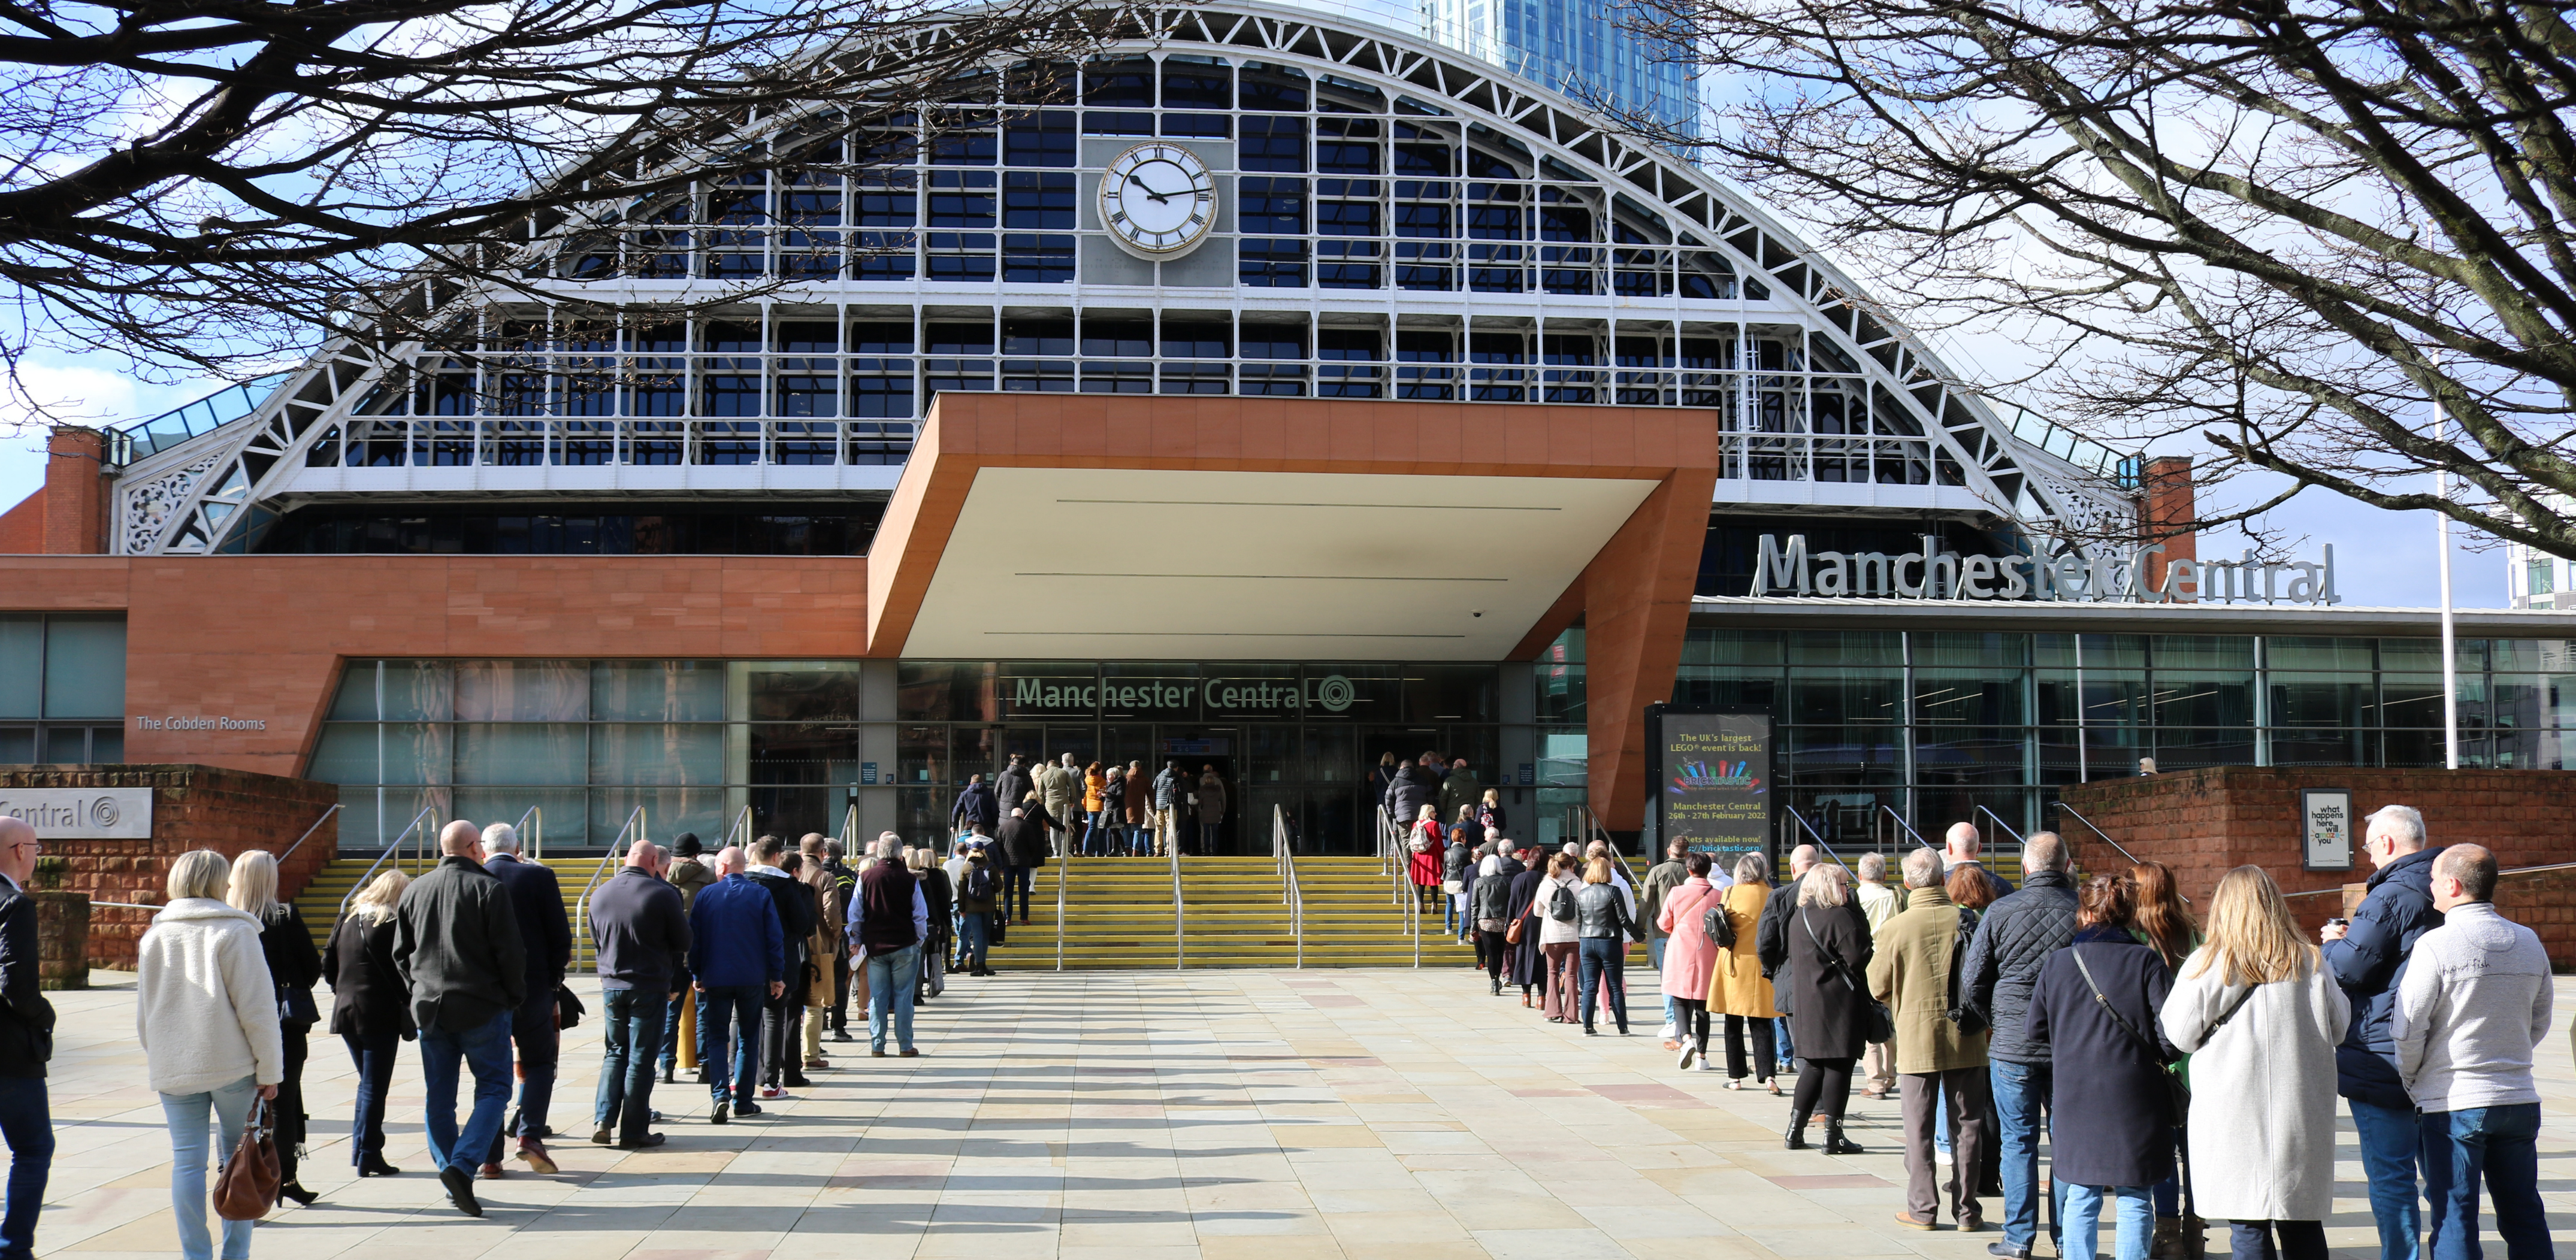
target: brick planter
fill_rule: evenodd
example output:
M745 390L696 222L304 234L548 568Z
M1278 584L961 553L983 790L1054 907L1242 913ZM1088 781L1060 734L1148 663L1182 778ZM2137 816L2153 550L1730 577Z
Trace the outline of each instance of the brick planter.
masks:
M66 859L56 891L39 897L43 923L70 922L69 901L77 894L86 931L85 957L74 968L67 944L60 965L85 980L88 966L130 970L135 965L136 945L154 912L91 904L114 901L159 906L164 900L169 861L182 852L209 847L230 857L254 848L281 854L340 797L336 785L200 765L112 765L0 769L0 787L151 788L155 793L152 837L132 840L62 840L44 836L47 855ZM313 833L281 867L279 896L291 899L330 858L337 849L336 816ZM57 965L52 946L48 944L45 966Z
M2204 909L2220 876L2239 865L2261 865L2287 893L2324 890L2366 881L2373 872L2358 841L2363 817L2387 804L2406 804L2423 812L2430 844L2473 842L2491 849L2505 869L2576 862L2576 828L2570 828L2571 807L2576 807L2576 772L2553 771L2220 767L2063 786L2060 797L2138 856L2173 867L2182 891ZM2538 931L2558 970L2576 968L2576 870L2506 878L2496 899L2501 913ZM2345 788L2353 792L2356 870L2349 872L2309 872L2302 869L2298 792L2316 788ZM2118 856L2082 825L2063 818L2063 833L2087 869L2099 869ZM2289 902L2309 930L2342 911L2342 898L2325 892Z

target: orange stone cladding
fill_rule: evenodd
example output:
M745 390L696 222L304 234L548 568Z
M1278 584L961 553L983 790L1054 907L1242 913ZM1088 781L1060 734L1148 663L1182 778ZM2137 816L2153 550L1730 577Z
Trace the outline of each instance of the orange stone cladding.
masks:
M2290 898L2290 905L2310 935L2328 918L2343 914L2343 899L2330 890L2367 881L2373 870L2358 841L2363 818L2386 804L2410 805L2424 814L2430 844L2477 843L2490 849L2503 869L2576 862L2576 837L2568 823L2576 802L2576 774L2559 771L2219 767L2064 786L2060 797L2140 858L2161 861L2174 870L2179 887L2205 914L2218 878L2238 865L2260 865L2287 893L2318 892ZM2538 932L2559 970L2576 968L2576 870L2507 877L2500 882L2496 901L2500 912ZM2350 789L2356 819L2353 872L2303 871L2299 792L2319 788ZM2098 873L2119 857L2085 827L2068 818L2061 829L2085 870Z

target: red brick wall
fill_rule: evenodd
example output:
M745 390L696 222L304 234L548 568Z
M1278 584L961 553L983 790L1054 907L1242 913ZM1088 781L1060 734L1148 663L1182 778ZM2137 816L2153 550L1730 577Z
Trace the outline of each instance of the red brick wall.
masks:
M165 902L169 860L182 852L207 847L231 856L258 847L282 855L340 796L334 785L199 765L132 765L82 769L0 769L0 787L150 787L155 791L152 838L139 840L46 840L46 854L69 860L60 888L101 900L157 905ZM91 914L88 953L92 965L125 970L135 965L135 944L149 923L151 911L96 907ZM281 866L281 897L295 896L337 849L337 816L314 832Z
M2172 866L2184 893L2204 908L2219 877L2238 865L2261 865L2287 893L2331 889L2368 880L2372 870L2357 838L2361 819L2386 804L2409 804L2424 814L2430 844L2473 842L2489 847L2505 869L2576 861L2576 830L2569 826L2570 805L2576 803L2576 772L2222 767L2109 780L2060 788L2061 798L2137 855ZM2539 932L2561 970L2576 967L2576 871L2507 878L2497 898L2501 911ZM2314 787L2351 789L2356 817L2355 870L2348 873L2302 871L2297 794ZM2099 869L2118 856L2071 818L2063 830L2085 869ZM2341 911L2341 897L2324 891L2289 902L2311 930Z
M71 426L56 426L49 434L46 484L41 494L44 502L42 551L53 554L96 554L103 550L106 483L103 473L104 434L100 430Z

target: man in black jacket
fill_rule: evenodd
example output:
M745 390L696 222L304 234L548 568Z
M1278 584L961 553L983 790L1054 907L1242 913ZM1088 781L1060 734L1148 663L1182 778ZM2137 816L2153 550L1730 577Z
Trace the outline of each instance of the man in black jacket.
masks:
M2073 940L2079 899L2065 870L2067 855L2062 839L2052 832L2034 832L2026 839L2022 852L2023 888L1993 902L1983 914L1961 968L1961 1007L1990 1026L1989 1071L1998 1122L2003 1199L2002 1240L1989 1245L1989 1254L2009 1260L2030 1260L2037 1230L2038 1140L2052 1086L2050 1047L2033 1044L2025 1034L2025 1017L2033 990L2046 959ZM2062 1196L2051 1211L2051 1222L2062 1218Z
M805 992L804 969L811 961L810 941L819 916L812 889L777 866L787 847L776 836L761 836L753 844L747 878L770 894L776 904L784 940L784 992L767 998L763 1005L761 1097L774 1099L784 1097L788 1088L807 1088L811 1083L802 1073L801 1046L798 1035Z
M560 1041L556 1004L571 954L571 933L557 877L550 869L521 857L521 840L512 825L498 822L483 829L483 844L490 856L485 865L507 891L526 954L524 1001L512 1018L512 1037L517 1049L520 1098L517 1113L493 1141L480 1173L487 1180L501 1178L502 1136L517 1136L518 1158L539 1174L552 1175L559 1170L542 1143L551 1131L546 1122L559 1065Z
M511 1021L526 999L526 955L508 890L481 865L485 855L478 828L460 819L441 830L441 864L412 882L398 907L392 959L409 992L423 1062L428 1150L454 1206L471 1216L483 1214L472 1188L475 1165L498 1141L509 1098ZM473 1108L460 1134L455 1117L460 1060L472 1071L475 1084Z
M664 1135L649 1133L650 1099L667 1003L676 1001L691 938L679 891L661 878L662 853L651 841L639 839L632 843L621 872L591 893L586 918L593 939L602 993L603 1060L595 1106L593 1143L633 1150L663 1145Z
M38 909L28 887L42 845L32 826L15 817L0 817L0 1134L12 1152L4 1211L0 1218L0 1260L33 1260L35 1231L55 1147L50 1121L46 1074L56 1014L40 989Z
M2349 1102L2384 1260L2416 1260L2420 1249L2421 1207L2418 1178L2420 1133L2415 1106L2397 1071L2392 1016L2396 993L2417 939L2445 921L2431 893L2432 866L2440 848L2428 848L2422 815L2411 807L2390 804L2368 817L2363 847L2376 868L2348 927L2331 925L2323 931L2323 962L2351 1002L2351 1024L2337 1051L2338 1091Z
M1040 802L1030 801L1010 811L1000 830L999 841L1005 864L1001 908L1006 919L1010 917L1013 900L1017 901L1017 920L1028 924L1034 871L1047 862L1049 846L1047 813Z
M1757 922L1755 946L1758 961L1765 977L1772 980L1775 994L1775 1010L1784 1016L1790 1012L1792 1001L1787 966L1789 959L1787 927L1803 878L1819 859L1819 850L1813 844L1802 844L1793 849L1790 856L1790 879L1771 893ZM1785 1019L1777 1026L1786 1031Z

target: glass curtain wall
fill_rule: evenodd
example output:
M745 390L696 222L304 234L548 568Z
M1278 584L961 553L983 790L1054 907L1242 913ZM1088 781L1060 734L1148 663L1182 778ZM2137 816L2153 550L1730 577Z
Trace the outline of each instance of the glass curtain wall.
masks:
M126 620L121 615L17 614L0 616L0 764L100 764L124 762Z
M2220 765L2423 767L2443 764L2441 665L2437 640L2349 637L1776 630L1694 627L1688 633L1673 702L1767 707L1774 713L1782 797L1833 840L1904 838L1898 819L1926 837L1963 818L1993 829L1987 810L2017 832L2050 825L2059 785L2138 773L2144 757L2164 772ZM2461 640L2459 650L2461 765L2474 768L2576 769L2576 640ZM1582 743L1582 634L1572 630L1541 656L1536 707L1548 741L1564 754ZM1547 760L1550 790L1571 795L1584 783L1580 753Z

